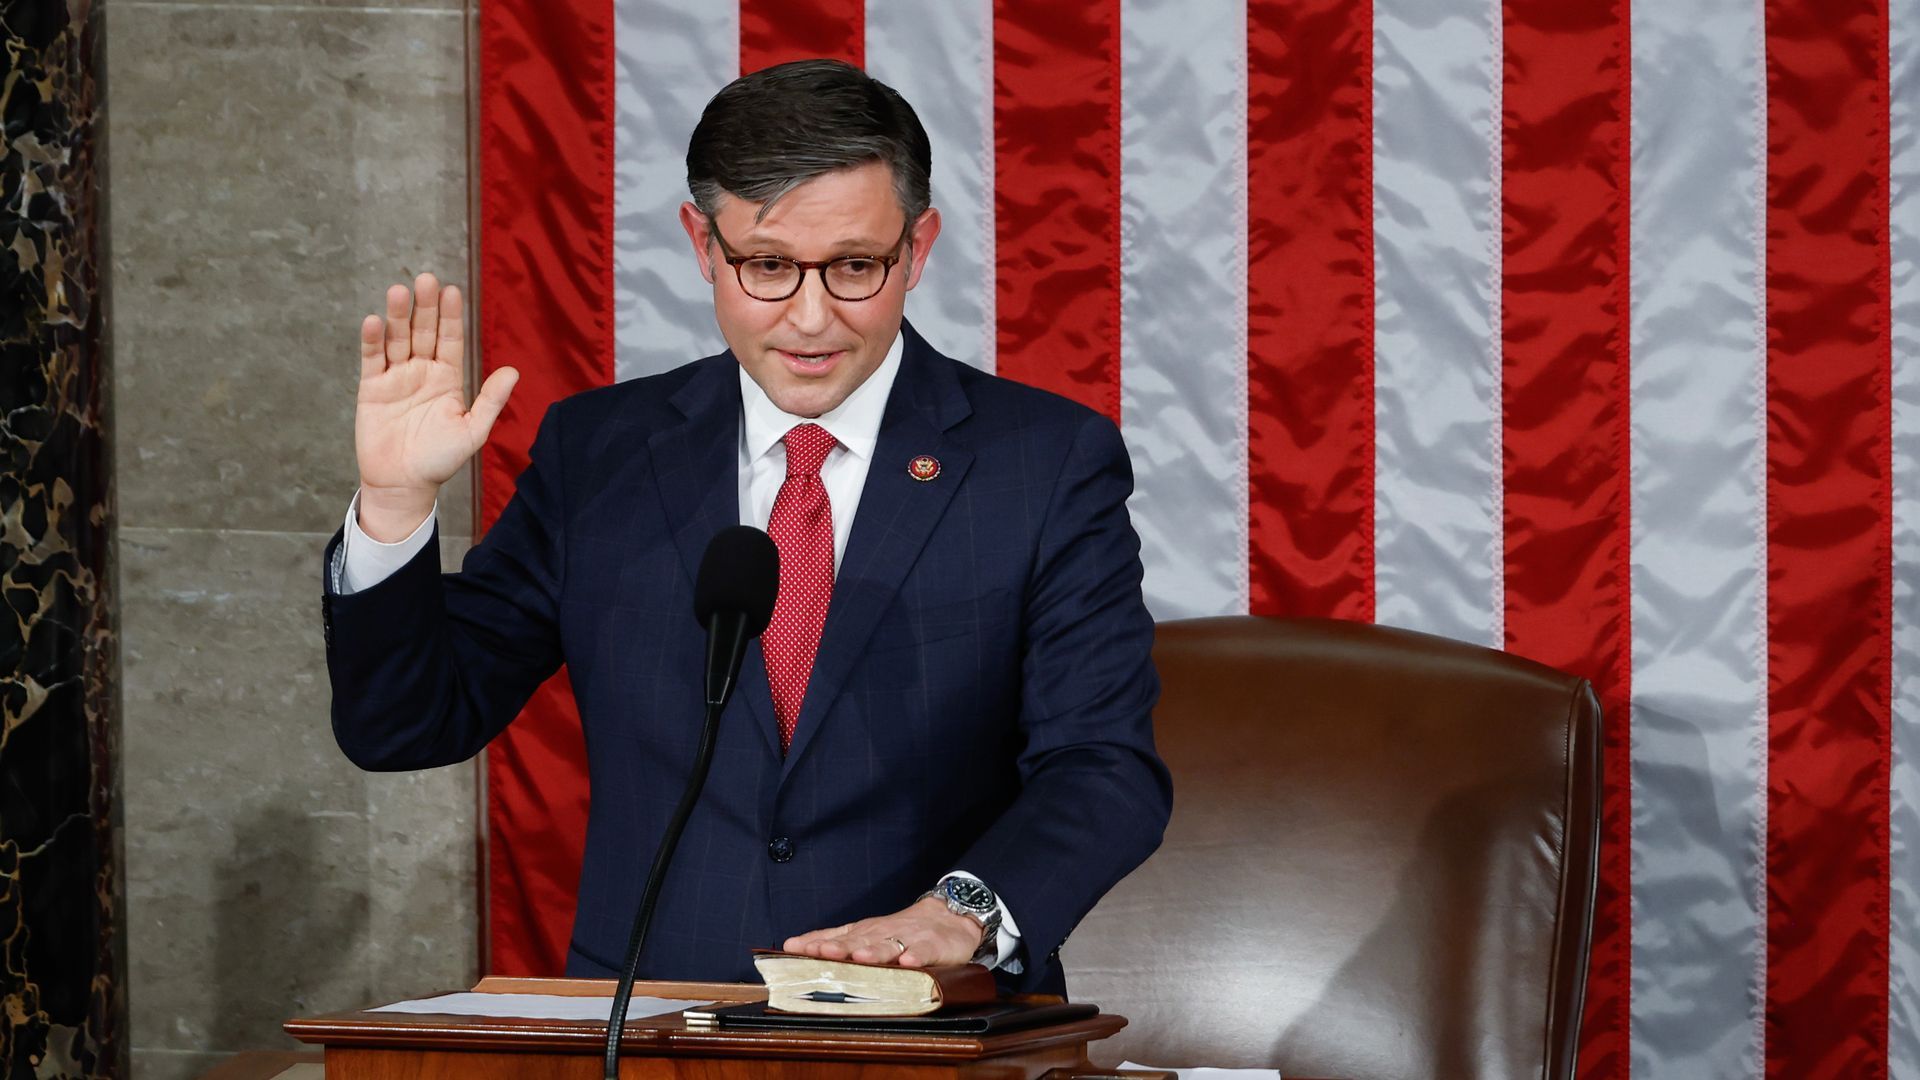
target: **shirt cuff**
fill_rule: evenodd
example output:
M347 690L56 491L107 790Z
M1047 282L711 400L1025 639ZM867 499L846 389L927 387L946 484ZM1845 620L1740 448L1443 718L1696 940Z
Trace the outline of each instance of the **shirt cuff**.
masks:
M437 516L437 500L426 519L406 539L393 543L380 542L365 534L358 524L357 511L359 494L357 490L347 510L343 531L343 539L331 569L331 579L335 595L345 595L364 590L379 584L411 560L432 538Z
M1024 966L1017 954L1022 939L1019 928L1010 911L996 893L996 902L1001 921L997 935L996 956L989 968L1005 970L1011 974L1023 973ZM955 870L945 876L961 878L984 884L978 877L963 870Z

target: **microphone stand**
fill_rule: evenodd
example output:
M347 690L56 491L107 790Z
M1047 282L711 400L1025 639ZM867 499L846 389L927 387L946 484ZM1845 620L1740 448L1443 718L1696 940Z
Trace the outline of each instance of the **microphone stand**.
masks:
M666 870L709 773L715 748L719 717L732 691L748 639L745 615L729 612L716 612L710 629L708 664L712 674L717 653L727 653L724 682L709 681L705 714L692 774L654 858L632 929L610 1016L604 1058L604 1080L618 1080L620 1041L643 947Z

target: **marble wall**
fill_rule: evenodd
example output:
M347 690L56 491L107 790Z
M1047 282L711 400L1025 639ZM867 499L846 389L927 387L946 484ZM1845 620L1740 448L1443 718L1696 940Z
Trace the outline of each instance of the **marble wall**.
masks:
M384 287L424 270L467 283L467 40L471 15L462 0L188 2L107 0L109 153L125 741L124 764L132 1052L139 1080L190 1078L234 1050L289 1045L277 1028L282 1018L472 983L478 959L476 767L387 776L360 773L332 745L319 619L320 553L354 490L352 422L359 317L377 310ZM471 496L463 476L442 493L442 536L469 535Z
M93 3L8 5L0 16L0 117L0 463L0 804L0 1073L74 1080L125 1076L125 981L115 767L119 758L113 608L110 424L99 267L102 221L99 193L100 13Z

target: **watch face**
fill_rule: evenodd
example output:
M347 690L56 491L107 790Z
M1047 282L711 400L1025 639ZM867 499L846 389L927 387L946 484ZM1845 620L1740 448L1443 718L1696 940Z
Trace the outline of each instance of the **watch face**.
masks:
M992 910L996 907L996 900L991 890L981 883L966 879L956 878L947 880L945 888L948 897L966 908L983 913Z

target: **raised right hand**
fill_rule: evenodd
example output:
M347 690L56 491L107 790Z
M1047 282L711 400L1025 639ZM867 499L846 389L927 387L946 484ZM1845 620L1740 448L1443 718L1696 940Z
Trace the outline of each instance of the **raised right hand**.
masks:
M393 285L386 294L386 318L370 314L361 325L361 372L356 405L355 444L361 482L359 521L361 529L378 541L395 542L408 536L430 514L440 487L480 448L508 399L519 373L509 366L498 369L484 382L469 409L464 396L462 297L456 286L441 287L434 275L422 273L411 291L404 285Z

